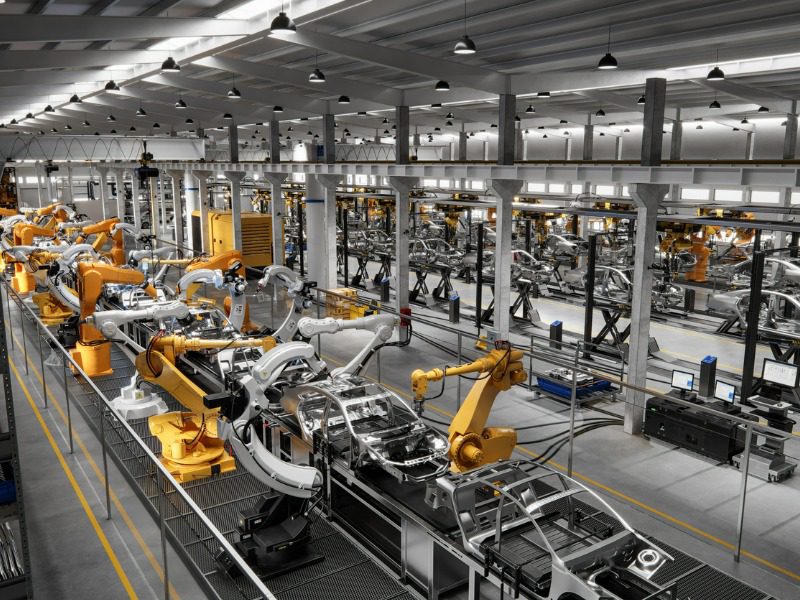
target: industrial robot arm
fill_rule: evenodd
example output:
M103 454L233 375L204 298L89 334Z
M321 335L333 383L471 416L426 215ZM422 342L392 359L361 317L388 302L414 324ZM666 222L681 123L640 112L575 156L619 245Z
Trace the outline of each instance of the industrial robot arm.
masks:
M221 270L201 269L187 271L179 281L176 287L180 299L184 301L190 300L196 290L199 283L211 283L218 289L228 288L230 294L229 321L234 328L241 331L247 316L247 303L245 293L247 283L245 279L239 276L235 265L224 274Z
M293 305L283 322L272 335L282 341L288 341L292 339L297 331L298 325L298 315L302 314L303 310L309 307L311 303L308 291L316 286L316 282L308 282L299 277L295 272L285 266L275 265L265 269L262 277L257 283L260 290L269 285L284 287L287 291L287 295L293 299Z
M189 316L189 308L183 302L173 301L168 303L151 305L144 309L132 310L113 310L97 312L87 317L86 322L98 329L103 336L109 339L115 339L121 325L137 321L158 321L171 318L183 319ZM136 350L140 352L145 349L139 346Z
M385 343L390 339L395 328L399 322L398 318L392 315L383 314L369 316L352 320L345 320L328 318L316 319L305 317L298 321L298 331L305 339L324 333L334 333L346 330L363 330L373 332L374 336L366 346L345 366L335 369L331 373L333 377L361 373L375 349Z
M427 371L415 370L412 374L412 390L415 396L415 408L421 412L429 381L441 381L444 377L472 373L479 374L461 407L448 428L450 448L451 469L457 472L466 471L491 462L510 458L516 443L516 433L513 428L485 427L497 394L525 380L527 376L522 363L523 353L506 345L494 349L485 356L465 365Z

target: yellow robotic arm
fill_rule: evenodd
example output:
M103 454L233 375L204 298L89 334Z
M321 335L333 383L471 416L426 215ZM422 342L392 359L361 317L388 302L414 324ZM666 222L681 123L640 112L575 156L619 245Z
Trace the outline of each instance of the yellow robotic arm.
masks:
M445 377L474 373L479 374L461 407L448 428L450 448L451 471L463 472L510 457L516 444L516 433L513 428L485 427L497 394L525 380L527 376L522 363L523 353L507 346L496 348L483 357L469 364L427 371L417 370L411 374L412 387L418 407L422 404L429 382L439 381Z

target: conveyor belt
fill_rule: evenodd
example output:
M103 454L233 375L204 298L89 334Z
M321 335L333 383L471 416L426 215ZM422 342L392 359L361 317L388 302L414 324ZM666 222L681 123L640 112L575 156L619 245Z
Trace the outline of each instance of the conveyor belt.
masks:
M323 561L268 580L267 585L279 600L412 600L414 596L340 531L321 517L312 526L311 550L326 557ZM218 548L200 520L185 504L181 497L173 491L167 494L168 501L166 525L171 538L189 567L201 575L210 594L225 600L252 600L261 596L244 578L233 579L218 572L214 556ZM214 524L230 541L234 541L239 511L254 504L268 489L247 472L235 471L182 485L184 489ZM153 467L125 430L107 419L105 424L110 453L154 516L158 516L158 487ZM115 347L112 351L113 375L94 379L95 384L111 399L136 371L121 350ZM71 394L94 429L98 431L98 408L96 395L86 383L70 379L68 385ZM146 418L129 421L141 438L156 454L160 454L160 443L149 432ZM171 410L180 410L179 403L165 396Z

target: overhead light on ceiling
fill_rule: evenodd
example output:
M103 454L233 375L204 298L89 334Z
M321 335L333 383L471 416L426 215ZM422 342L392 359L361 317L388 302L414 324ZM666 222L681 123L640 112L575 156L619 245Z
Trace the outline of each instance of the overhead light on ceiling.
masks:
M155 129L160 129L160 126L157 122L153 124L152 128Z
M545 133L543 136L543 139L547 139L548 137L547 133L546 135Z
M147 116L147 114L145 110L140 106L137 110L135 114L138 117L143 117Z
M646 103L646 99L644 95L640 95L640 96L637 100L637 105L643 105Z
M50 105L47 105L44 110L45 113L51 113L55 112L54 108Z
M741 130L740 129L735 127L731 129L733 130L732 131L736 132Z
M451 127L453 126L453 122L450 120L449 120L446 122L446 126Z
M517 115L515 115L514 120L516 122L521 122L521 118Z
M289 126L287 130L287 131L291 132L293 131L293 127L291 126ZM346 130L344 131L349 133L349 131L348 129L344 129Z
M712 109L721 109L721 104L715 99L709 104L709 108Z
M114 91L119 91L120 89L116 82L112 79L107 82L104 89L109 92Z
M313 133L310 129L307 133L307 135L311 136L312 134L313 136Z
M383 135L387 135L386 136L390 135L390 134L389 130L384 130L383 133Z
M69 102L72 103L81 103L82 101L80 97L76 94L73 94L70 99Z
M560 122L560 124L567 124L568 122L567 120L563 119L561 119Z
M178 101L176 101L175 106L176 109L185 109L187 108L187 104L185 102L180 96Z
M717 65L712 68L707 75L707 81L720 81L725 79L725 75L723 71ZM718 64L719 53L717 49L716 54L716 61Z
M630 133L631 130L629 128L625 128L623 131L623 133Z
M284 112L282 106L276 105L275 107L274 105L273 112L276 113L280 113Z
M71 130L73 129L71 125L70 124L66 124L64 128L66 130Z
M345 95L341 95L338 100L338 103L341 104L348 104L350 103L350 99L349 97Z
M232 114L228 113L226 113L223 115L223 119L226 120L233 120L233 118Z
M607 115L603 109L599 109L595 114L595 116L599 117L603 117Z
M131 126L129 129L130 132L135 132L136 130L135 126Z
M28 112L25 116L26 119L33 119L34 117L33 113L32 112Z
M697 130L702 130L703 128L704 127L700 124L699 123L696 127Z
M180 65L175 61L173 57L169 56L161 65L161 72L179 72L181 69Z
M749 121L746 117L741 120L741 124L749 124Z
M526 109L526 111L525 112L529 114L534 113L536 112L534 107L533 105L529 105Z
M114 129L113 128L110 132L110 134L117 134L117 131Z
M107 121L110 122L116 122L116 119L113 114L109 114L107 118Z
M185 124L189 125L194 124L194 123L193 119L189 118L188 117L185 121Z
M600 132L599 135L599 136L604 137L606 134L604 132Z
M764 106L760 106L757 111L759 113L768 113L770 109L768 107Z
M51 128L50 132L52 133L56 133L59 131L55 128Z
M40 135L45 135L45 132L43 130L39 130L38 133Z
M89 120L84 120L82 124L83 127L90 127L90 122L87 121Z
M436 132L440 132L441 130L441 128L439 127L435 127L434 130Z
M98 136L101 134L97 131L92 135L97 136Z
M270 27L270 33L273 34L278 33L291 34L295 34L297 30L296 26L292 19L284 12L283 2L281 2L281 10L277 16L273 20Z
M319 139L319 135L317 134L316 133L313 137L313 139Z
M358 111L357 115L360 116L367 116L367 112L365 111Z
M550 92L548 91L539 91L541 92L537 92L537 97L542 98L550 98L551 96Z
M18 122L15 118L11 118L13 119L9 122L10 125L14 125L18 124Z
M611 25L609 25L608 32L608 40L607 53L600 60L597 68L601 70L610 70L618 68L618 62L614 56L610 53L611 31Z
M326 80L324 73L318 68L316 68L308 75L308 81L311 83L324 83Z
M466 55L475 54L477 50L475 43L467 34L467 21L468 17L467 8L467 0L464 0L464 18L463 20L464 34L460 40L456 42L453 52L458 55Z
M227 96L229 99L236 100L241 99L242 95L235 85L235 78L234 78L231 89L227 92Z
M450 86L448 82L443 80L441 80L436 83L435 87L435 91L440 92L450 91Z
M569 136L570 134L570 132L566 130L562 132L564 136Z
M780 126L785 127L787 126L787 121L783 121Z

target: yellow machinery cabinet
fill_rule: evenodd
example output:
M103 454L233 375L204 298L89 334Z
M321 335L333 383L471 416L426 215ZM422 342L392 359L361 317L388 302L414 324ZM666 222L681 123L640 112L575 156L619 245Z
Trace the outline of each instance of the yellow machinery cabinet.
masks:
M241 214L242 236L242 246L241 250L245 265L251 267L265 267L273 264L272 250L273 232L271 215L252 212L246 212ZM235 249L233 235L233 217L231 211L208 211L208 227L210 242L210 255L217 255L227 251ZM193 226L199 226L200 216L199 211L193 211ZM199 240L199 230L194 237Z

